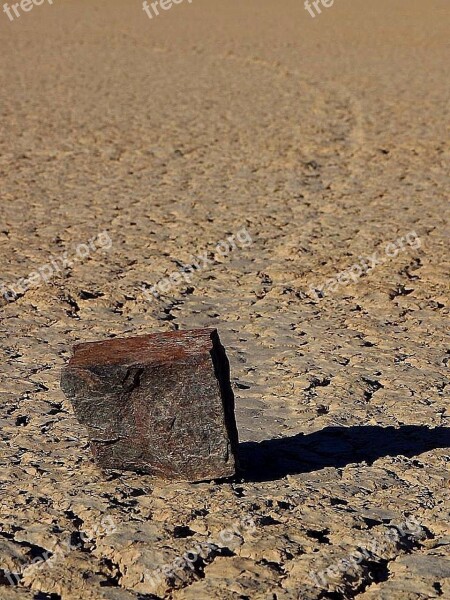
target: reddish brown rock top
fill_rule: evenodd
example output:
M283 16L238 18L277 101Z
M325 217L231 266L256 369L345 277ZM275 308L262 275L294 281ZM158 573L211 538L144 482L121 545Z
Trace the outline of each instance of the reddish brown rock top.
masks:
M196 355L200 351L207 351L212 349L214 336L218 338L217 330L212 328L205 328L181 331L160 332L126 338L114 338L102 341L87 342L74 345L73 354L68 364L72 367L83 367L91 365L94 360L96 365L129 364L146 364L150 362L160 364L177 360L184 360Z

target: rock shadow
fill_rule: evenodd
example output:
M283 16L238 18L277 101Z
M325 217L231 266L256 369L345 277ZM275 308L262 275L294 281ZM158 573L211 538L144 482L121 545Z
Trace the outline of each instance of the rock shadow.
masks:
M450 428L430 428L420 425L408 425L397 428L376 426L327 427L317 432L267 440L260 442L244 442L239 445L239 454L242 478L246 481L271 481L291 475L315 471L327 467L340 468L352 463L372 463L379 458L387 456L395 456L416 457L422 453L438 448L450 448Z

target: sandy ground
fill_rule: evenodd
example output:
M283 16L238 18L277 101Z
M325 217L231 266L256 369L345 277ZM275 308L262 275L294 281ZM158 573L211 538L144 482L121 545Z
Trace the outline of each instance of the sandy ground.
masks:
M0 244L2 261L1 340L0 599L67 600L194 600L389 599L450 598L449 453L450 443L448 301L449 281L448 226L449 0L338 0L313 19L298 0L196 0L178 5L149 20L138 0L53 0L22 14L12 22L0 12L1 216ZM74 342L199 326L217 326L230 358L241 442L242 477L233 483L169 484L133 474L102 475L92 463L85 434L59 388L59 372ZM153 301L148 289L195 259L200 264L188 281L178 281ZM234 235L234 246L216 245Z

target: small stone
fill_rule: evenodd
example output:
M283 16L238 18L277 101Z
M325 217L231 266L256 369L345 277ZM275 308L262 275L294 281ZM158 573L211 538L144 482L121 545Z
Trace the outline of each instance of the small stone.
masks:
M197 481L229 477L235 474L238 437L234 413L234 398L230 383L228 359L215 329L192 330L158 333L142 336L78 344L74 348L72 357L62 371L61 380L62 390L72 403L77 418L87 429L94 458L102 469L130 470L150 474L165 479Z

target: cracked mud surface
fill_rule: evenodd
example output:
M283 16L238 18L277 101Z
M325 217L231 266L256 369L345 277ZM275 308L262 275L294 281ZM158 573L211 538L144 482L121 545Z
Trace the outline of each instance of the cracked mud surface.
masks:
M238 1L182 4L150 21L140 8L122 0L74 1L38 7L11 23L1 14L1 134L0 142L2 283L11 284L67 252L66 263L48 283L41 282L0 307L2 372L0 394L0 599L239 600L450 598L449 378L448 137L448 5L442 0L368 3L340 0L313 20L299 2ZM59 387L59 372L75 342L202 326L217 327L230 360L244 473L233 483L170 484L129 473L103 476L92 463L85 434ZM144 291L206 251L245 226L253 243L234 249L149 303ZM384 260L360 278L319 297L311 290L375 253ZM151 574L207 540L213 541L191 567L159 579ZM99 248L81 260L74 251L106 229L112 241L111 249ZM413 231L421 241L387 258L385 247ZM360 559L344 568L342 561L359 551ZM46 562L33 569L32 561L45 555ZM236 531L224 541L223 529ZM241 527L246 517L255 527Z

